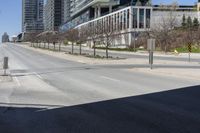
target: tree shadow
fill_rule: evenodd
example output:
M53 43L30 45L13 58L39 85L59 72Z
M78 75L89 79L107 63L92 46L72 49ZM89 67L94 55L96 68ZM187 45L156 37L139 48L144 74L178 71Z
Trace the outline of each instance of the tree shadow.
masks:
M200 133L200 86L193 86L174 90L149 94L139 96L135 96L111 100L67 107L63 107L55 109L47 110L40 110L43 108L34 108L0 107L0 132L3 133Z

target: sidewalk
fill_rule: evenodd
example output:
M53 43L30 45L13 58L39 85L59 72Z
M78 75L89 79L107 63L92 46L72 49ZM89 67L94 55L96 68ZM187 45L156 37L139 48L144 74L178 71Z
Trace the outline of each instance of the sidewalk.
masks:
M178 58L176 57L181 58L188 58L189 54L188 53L184 53L176 54L172 52L165 53L163 52L155 51L154 54L155 57L171 57ZM140 55L147 56L149 55L148 51L139 51L135 52L127 51L121 51L109 50L109 53L121 54L130 55ZM199 59L200 61L200 53L191 53L191 58L195 59ZM93 52L93 49L88 47L82 46L82 50L87 50ZM71 49L71 45L66 45L68 46L63 45L60 47L65 48ZM105 50L100 49L96 49L96 52L105 52ZM79 46L76 46L75 44L74 48L75 50L79 50ZM25 43L27 46L27 44L30 45L30 43ZM42 46L44 45L42 44L41 44ZM51 45L53 45L52 43Z
M176 54L172 52L168 52L168 53L156 51L154 52L154 56L170 57L182 57L184 58L189 56L189 54L188 53L184 53ZM132 55L143 55L147 56L149 55L148 51L139 51L135 52L127 51L121 51L109 50L109 53L123 54ZM191 57L194 58L199 58L200 60L200 53L191 53ZM88 47L82 47L82 50L88 50L93 51L93 49ZM98 51L101 52L105 52L105 50L100 49L96 49L97 53ZM62 46L64 49L64 47L71 48L71 46ZM74 47L77 49L79 49L79 47L77 46Z

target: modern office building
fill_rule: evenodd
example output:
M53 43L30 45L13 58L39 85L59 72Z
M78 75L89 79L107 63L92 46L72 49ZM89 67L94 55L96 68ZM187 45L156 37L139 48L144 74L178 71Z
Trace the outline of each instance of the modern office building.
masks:
M88 21L102 16L110 13L127 7L132 5L133 6L148 6L151 4L151 0L65 0L67 4L66 3L64 8L67 9L64 18L67 18L65 22L66 24L61 27L63 29L61 30L66 30L72 28L70 27L75 27L80 24Z
M2 37L2 43L9 42L9 35L5 32Z
M22 0L22 32L24 33L41 32L44 30L43 19L43 12L44 0Z
M150 22L152 13L152 9L151 2L150 0L73 0L71 1L70 14L70 18L65 24L60 27L60 31L66 31L72 28L79 28L87 26L90 27L94 27L94 28L98 25L103 25L101 26L105 28L107 24L113 28L110 30L114 30L121 31L122 37L121 41L117 43L124 46L129 45L132 43L132 39L136 32L144 31L145 30L150 28Z
M45 31L56 31L58 30L60 25L63 24L64 20L64 0L47 0L44 7L44 23Z
M183 16L189 16L193 19L196 18L200 20L200 3L199 1L192 5L176 5L173 8L172 5L152 5L151 0L65 0L66 4L65 5L65 12L64 16L65 20L65 24L60 27L60 31L64 32L70 29L74 28L89 27L95 29L95 27L99 26L105 29L109 26L111 31L114 30L120 31L121 37L119 44L125 46L131 45L133 42L141 32L146 31L161 25L162 23L167 21L172 17L174 17L176 22L175 23L177 27L181 25Z

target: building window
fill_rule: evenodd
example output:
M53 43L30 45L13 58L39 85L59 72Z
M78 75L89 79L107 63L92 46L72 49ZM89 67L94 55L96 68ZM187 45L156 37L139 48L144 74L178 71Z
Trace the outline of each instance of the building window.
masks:
M146 9L146 28L150 28L150 24L151 16L151 10L150 9Z
M139 9L139 28L144 28L144 9Z
M138 22L138 9L134 8L133 11L133 15L132 13L133 17L133 28L138 28L137 24Z

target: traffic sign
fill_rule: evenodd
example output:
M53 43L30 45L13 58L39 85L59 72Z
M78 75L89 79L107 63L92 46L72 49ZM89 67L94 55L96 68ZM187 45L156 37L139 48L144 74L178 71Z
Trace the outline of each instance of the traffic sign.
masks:
M155 51L156 48L155 43L155 39L148 39L147 42L147 50L151 51Z
M192 47L190 43L188 45L188 50L191 54L192 50Z

